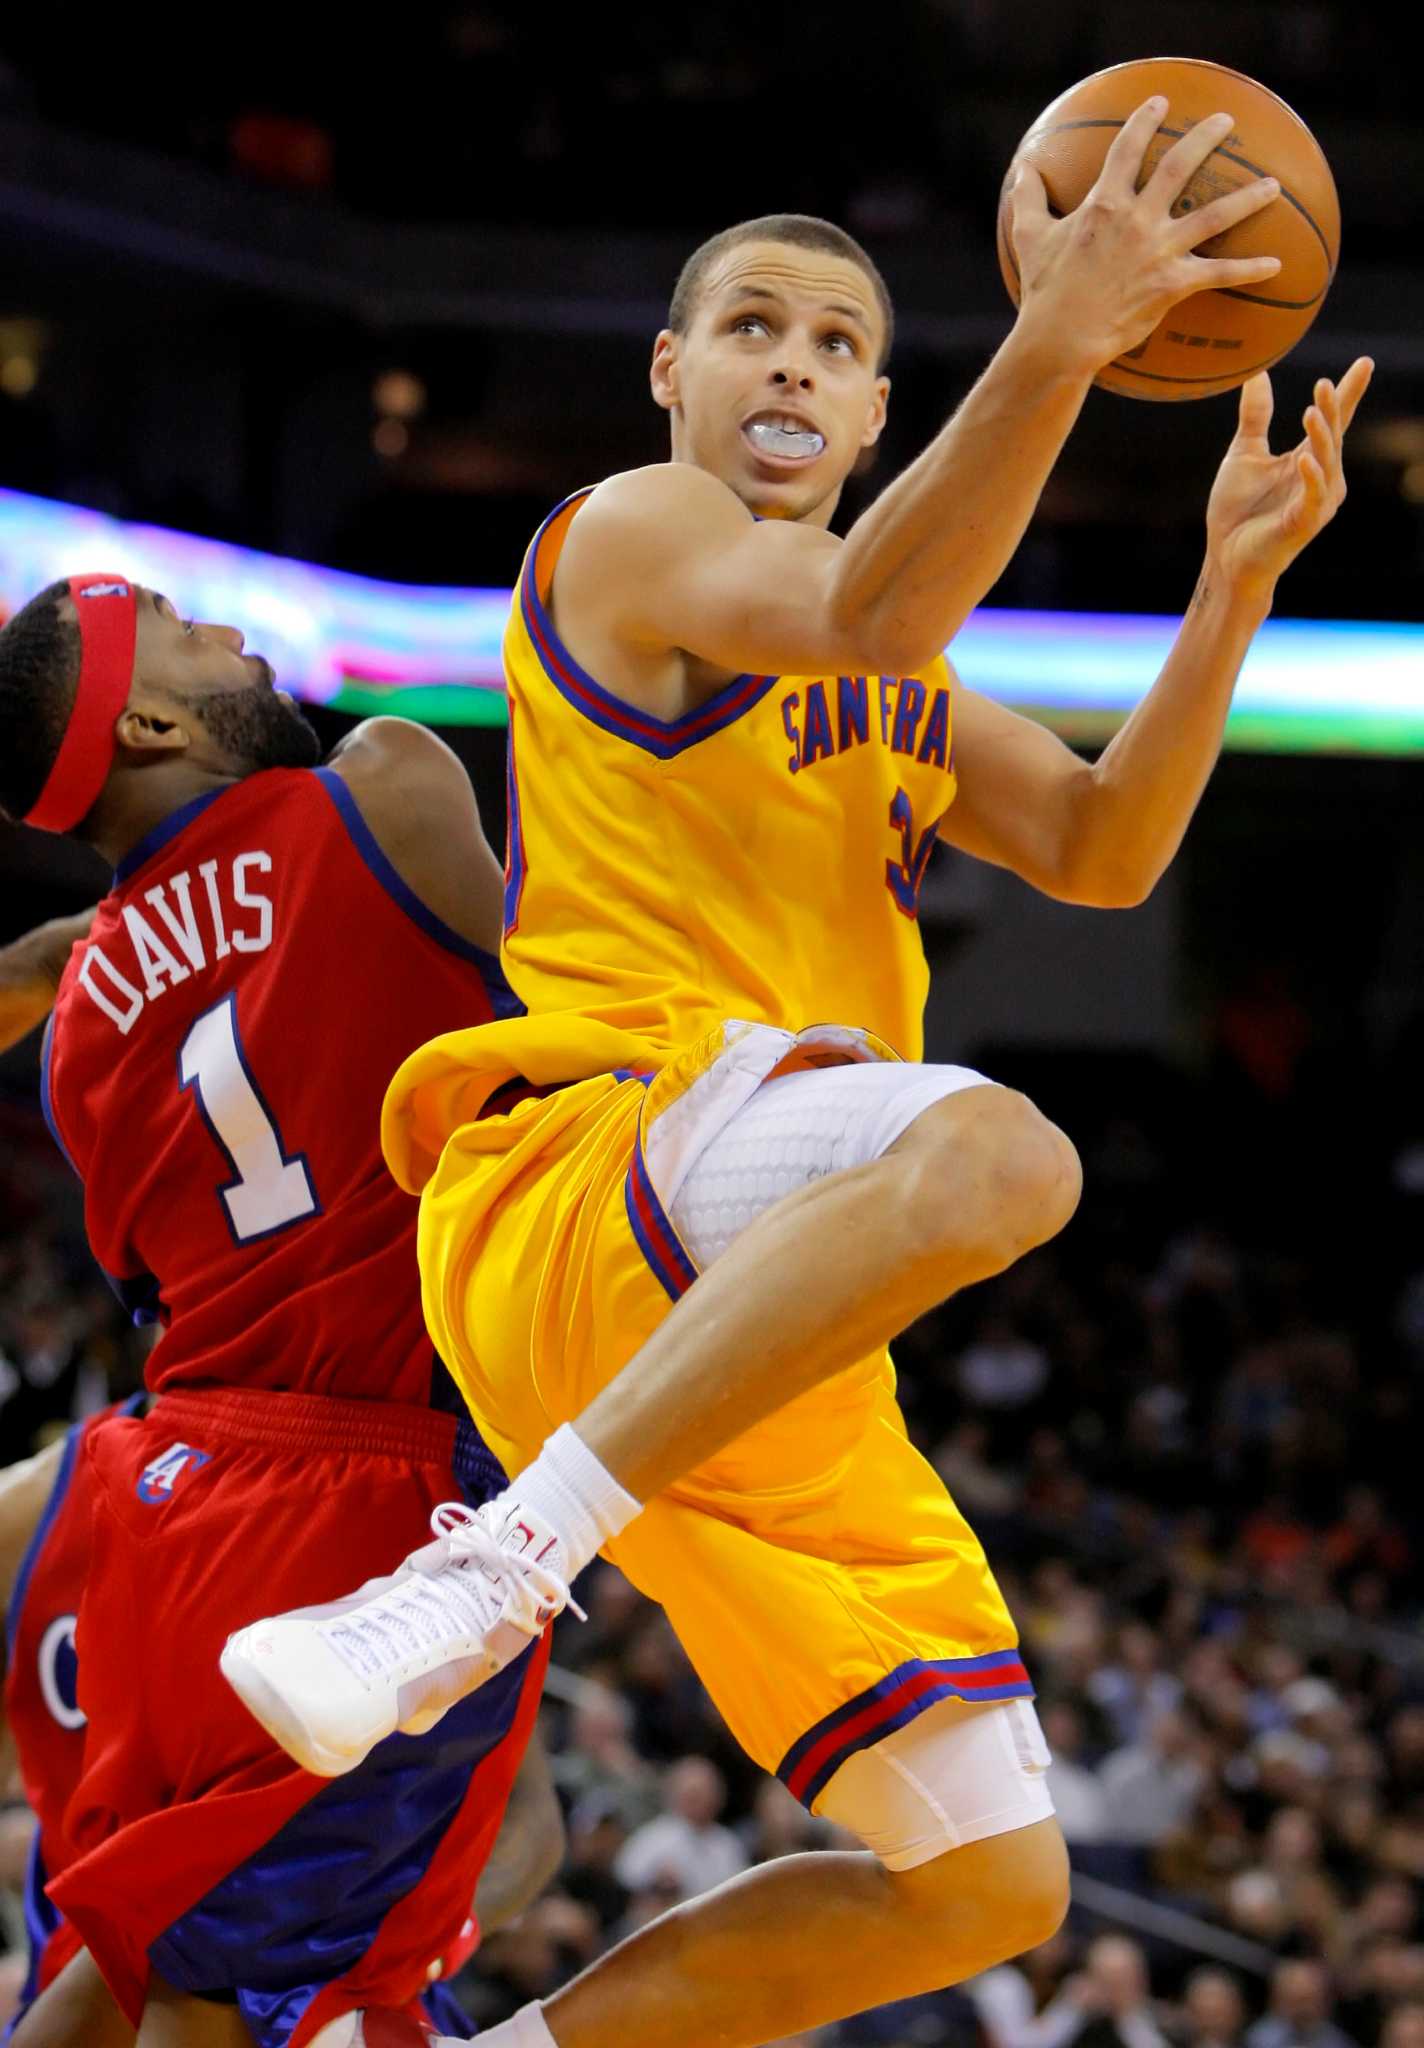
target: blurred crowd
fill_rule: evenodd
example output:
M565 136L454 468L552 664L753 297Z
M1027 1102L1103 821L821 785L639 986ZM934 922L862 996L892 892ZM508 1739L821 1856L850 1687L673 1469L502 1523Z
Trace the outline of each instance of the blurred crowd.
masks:
M1415 1473L1424 1369L1424 1267L1415 1211L1424 1183L1406 1104L1389 1140L1360 1150L1322 1224L1301 1152L1218 1080L1170 1135L1117 1113L1063 1116L1084 1142L1088 1195L1059 1243L915 1326L898 1349L910 1430L981 1534L1019 1623L1053 1757L1051 1786L1075 1865L1076 1902L1067 1927L1047 1946L964 1987L842 2024L814 2048L1158 2048L1424 2048L1424 1532ZM472 2014L487 2025L551 1989L627 1932L758 1860L830 1844L830 1831L737 1752L662 1617L615 1570L600 1563L581 1586L589 1620L560 1619L543 1722L569 1832L565 1867L539 1905L488 1940L460 1985ZM0 1106L0 1430L9 1457L139 1380L145 1338L126 1327L84 1252L74 1190L30 1110ZM1228 1114L1239 1143L1230 1177L1215 1172L1214 1118ZM1292 1092L1290 1129L1321 1131ZM1194 1144L1206 1157L1197 1175L1182 1164Z
M248 29L179 94L120 23L94 22L87 66L75 68L60 25L37 13L0 24L0 105L33 110L65 126L131 141L253 182L319 196L386 218L684 226L764 212L767 149L727 147L729 135L765 135L816 110L815 149L772 152L784 205L831 212L862 232L895 238L994 209L1005 140L997 120L1001 99L1018 123L1072 79L1151 49L1189 49L1270 80L1312 109L1409 122L1407 74L1391 63L1387 17L1333 0L1260 0L1251 8L1198 0L1188 22L1171 2L1063 0L1025 38L1014 12L972 0L889 0L877 10L874 36L856 36L852 62L843 33L806 34L796 15L732 0L711 8L669 10L646 0L624 0L614 19L567 9L557 27L510 0L450 0L380 17L337 50L317 15L307 22L254 2ZM1394 224L1409 198L1348 164L1360 201L1351 208L1352 237ZM279 64L263 27L268 12L281 35ZM656 164L676 164L675 177L649 175Z

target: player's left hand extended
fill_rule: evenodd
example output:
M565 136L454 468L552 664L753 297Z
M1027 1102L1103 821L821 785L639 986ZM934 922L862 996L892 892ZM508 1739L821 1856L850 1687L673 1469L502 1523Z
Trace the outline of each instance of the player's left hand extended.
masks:
M1268 438L1273 408L1271 380L1265 371L1249 379L1242 388L1237 431L1215 480L1207 511L1208 554L1234 587L1268 596L1280 574L1331 519L1345 496L1343 447L1345 436L1374 371L1371 359L1358 358L1337 385L1324 378L1315 383L1313 403L1304 411L1304 436L1293 450L1274 456Z

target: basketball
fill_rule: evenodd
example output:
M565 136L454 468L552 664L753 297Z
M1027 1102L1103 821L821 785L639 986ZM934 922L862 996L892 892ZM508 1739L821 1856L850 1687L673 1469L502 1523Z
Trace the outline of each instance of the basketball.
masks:
M1168 112L1147 150L1140 182L1145 183L1174 141L1194 124L1215 113L1232 113L1236 126L1196 172L1172 209L1175 215L1200 207L1263 175L1279 179L1281 195L1261 211L1200 246L1199 255L1238 258L1276 255L1283 265L1278 275L1250 288L1206 290L1176 305L1144 342L1100 371L1096 384L1122 395L1162 402L1201 398L1230 390L1282 358L1313 323L1333 278L1339 253L1340 213L1334 181L1322 150L1305 124L1274 92L1231 68L1198 59L1158 58L1119 64L1082 80L1049 105L1023 137L1010 169L1026 158L1044 178L1050 207L1059 215L1074 211L1094 185L1114 136L1134 110L1154 94L1167 98ZM996 236L1001 271L1015 305L1020 295L1005 179Z

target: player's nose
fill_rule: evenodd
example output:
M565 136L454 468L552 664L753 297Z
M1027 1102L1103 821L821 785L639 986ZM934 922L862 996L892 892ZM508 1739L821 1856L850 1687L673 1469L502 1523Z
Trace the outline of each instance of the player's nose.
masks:
M244 633L236 627L203 621L200 630L206 635L216 638L231 649L234 653L242 654L245 643Z
M796 355L786 355L771 373L771 381L778 386L808 391L815 388L810 364Z

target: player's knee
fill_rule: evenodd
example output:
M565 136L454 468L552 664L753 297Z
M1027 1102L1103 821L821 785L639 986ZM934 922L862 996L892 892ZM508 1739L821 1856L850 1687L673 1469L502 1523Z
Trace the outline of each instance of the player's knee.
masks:
M972 1951L972 1970L981 1970L1021 1955L1049 1940L1062 1925L1070 1905L1070 1873L1066 1847L1056 1822L1050 1820L958 1850L952 1850L907 1874L899 1881L907 1918L923 1929L933 1944L937 1927L942 1928L944 1949L964 1962L966 1938ZM931 1968L927 1976L947 1982Z
M1004 1958L1019 1956L1051 1939L1064 1924L1071 1900L1070 1875L1066 1852L1060 1858L1048 1859L1023 1873L1022 1881L1013 1894L1013 1912L1004 1932L1013 1946L1005 1946Z
M1073 1143L1027 1097L1011 1089L992 1086L949 1098L927 1114L914 1162L914 1185L909 1192L923 1233L949 1250L962 1251L967 1231L974 1234L987 1261L1005 1265L1061 1231L1076 1209L1082 1188L1081 1166Z

